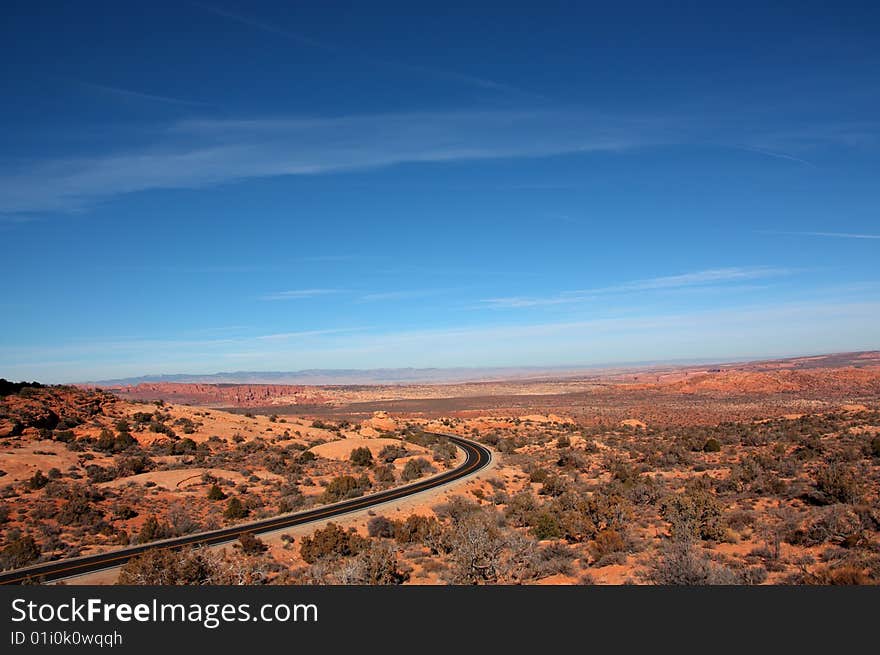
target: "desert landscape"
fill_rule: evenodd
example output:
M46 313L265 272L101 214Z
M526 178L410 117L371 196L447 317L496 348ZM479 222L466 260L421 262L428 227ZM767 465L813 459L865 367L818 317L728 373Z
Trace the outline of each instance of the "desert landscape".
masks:
M63 583L214 584L872 584L880 582L880 352L861 352L779 360L608 370L439 384L289 385L148 382L107 388L3 382L0 394L0 565L6 570L176 538L315 508L430 478L462 465L463 452L436 433L459 435L491 449L492 465L459 481L326 521L258 534L244 533L235 544L200 548L147 550L118 568L68 579Z

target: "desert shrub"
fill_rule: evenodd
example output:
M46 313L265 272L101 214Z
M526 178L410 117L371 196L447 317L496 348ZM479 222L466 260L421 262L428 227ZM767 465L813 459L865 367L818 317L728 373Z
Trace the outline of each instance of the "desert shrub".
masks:
M439 524L436 518L432 517L417 515L409 515L406 520L395 524L394 529L394 537L397 542L406 544L411 543L427 543L436 536L439 529Z
M560 496L568 490L568 484L563 477L554 475L548 475L544 480L541 488L538 493L544 495L554 497Z
M343 562L338 573L339 581L343 584L372 585L394 585L401 584L409 579L409 574L401 570L395 552L389 545L380 543L370 543L353 557Z
M441 518L447 518L453 521L459 521L472 514L482 512L480 505L462 496L454 496L446 502L439 504L433 508L436 515Z
M300 555L306 562L312 564L325 557L348 557L356 554L366 547L368 540L360 536L352 527L347 531L331 521L325 528L317 530L310 536L304 537L301 542Z
M318 458L317 457L314 452L310 451L311 450L306 450L301 453L297 458L300 464L306 464L313 461Z
M395 531L395 523L391 520L384 516L377 516L370 519L367 524L367 530L370 537L387 538L394 537Z
M61 525L94 526L102 520L104 515L103 511L96 507L93 501L95 498L82 491L78 491L73 493L69 499L61 506L56 518Z
M392 466L386 465L380 465L375 468L374 475L377 483L384 484L393 484L396 480L395 472Z
M107 468L93 464L85 466L86 474L90 482L94 484L97 484L114 480L117 476L117 471L113 468Z
M121 569L116 583L122 585L198 585L212 584L217 574L217 566L203 552L191 550L177 552L167 549L152 549L131 559Z
M139 514L134 509L127 505L115 505L113 508L113 518L119 520L127 520L135 517Z
M432 448L433 456L433 460L437 462L451 462L456 456L458 451L455 445L447 441L443 441L433 445Z
M852 468L837 462L833 462L820 468L816 475L816 489L821 498L825 499L829 502L850 503L855 503L859 501L862 495L862 484Z
M599 532L589 546L590 553L596 565L601 566L611 563L611 560L623 554L627 551L628 545L626 540L621 533L613 529L606 529Z
M537 499L529 491L524 491L514 495L509 501L505 510L505 517L511 524L517 527L523 527L529 525L531 518L539 506Z
M169 526L160 522L155 515L150 515L141 528L138 534L137 542L141 544L170 537L172 532Z
M819 515L804 525L793 530L785 539L793 544L810 547L829 542L842 543L861 536L865 527L862 516L849 505L840 504L819 510Z
M429 462L423 458L419 457L407 461L401 474L402 479L405 481L411 481L422 477L425 473L433 470L433 468Z
M201 529L200 523L190 514L182 503L177 502L171 505L167 514L171 536L180 536L196 532Z
M626 498L616 493L601 490L594 493L585 500L582 510L597 531L613 529L621 532L631 519L633 514L632 506Z
M0 503L0 526L8 521L10 512L9 506L5 503Z
M683 493L672 495L664 501L661 508L662 515L670 524L672 535L677 538L695 537L706 540L720 540L724 534L722 522L722 511L720 503L712 493L704 489L692 489Z
M589 467L588 461L580 452L567 450L561 454L556 463L558 467L574 469L580 471L586 471Z
M224 517L230 520L234 520L243 518L247 516L248 511L244 506L242 502L238 496L233 496L228 499L226 508L224 512Z
M874 457L880 457L880 436L875 436L871 441L869 450L870 454Z
M114 439L112 447L113 452L120 452L125 450L132 446L137 445L137 442L131 434L125 430L121 432L118 432Z
M281 497L279 499L279 513L286 513L294 511L304 505L306 499L298 487L291 485L283 488Z
M358 466L368 467L373 465L373 457L369 448L365 447L360 447L352 450L349 459L352 463Z
M540 468L532 468L529 472L529 481L532 483L543 483L549 475L549 473L546 469L538 467Z
M570 438L566 435L562 435L557 438L556 445L557 448L567 448L571 446Z
M41 470L37 470L31 478L29 478L26 484L29 489L36 490L42 489L44 487L48 484L49 480L43 473Z
M102 451L111 451L115 440L115 436L112 431L106 428L103 428L100 433L96 441L95 446L96 449Z
M708 438L701 449L705 452L721 452L721 444L719 440L714 438Z
M335 502L346 499L361 496L365 491L371 487L371 483L365 475L358 477L349 475L335 477L327 486L322 495L323 502Z
M645 576L648 581L660 585L719 585L758 584L766 579L766 570L759 567L737 571L729 567L713 562L710 557L699 549L689 540L673 539L663 545L658 554L651 562Z
M209 490L207 494L208 500L215 501L225 500L227 496L218 485L214 483Z
M237 546L244 554L251 555L256 555L261 554L267 550L268 546L260 539L250 532L244 532L239 537L239 542Z
M835 566L826 566L818 567L813 571L802 574L798 580L794 581L799 584L818 585L869 585L877 582L865 572L864 568L856 564L848 563L843 563Z
M515 452L518 446L516 440L512 438L504 438L499 440L496 447L500 453L507 454L511 454Z
M69 429L65 430L58 430L56 429L51 437L55 440L64 443L68 443L74 440L75 436L73 432Z
M558 539L565 536L565 532L557 516L549 511L538 511L532 515L530 532L536 538L540 540L551 539Z
M121 456L117 457L116 462L117 477L122 477L139 474L151 470L155 467L154 461L145 455L130 455L128 456Z
M406 456L407 452L406 448L402 445L392 444L388 444L382 448L378 455L379 459L387 463L391 463L398 458Z
M489 583L497 581L503 553L507 545L503 535L496 522L484 512L476 512L467 516L462 520L454 523L448 536L448 547L451 565L447 574L449 582L456 584L470 584Z
M37 561L41 554L40 548L33 536L28 534L24 535L20 535L15 538L10 540L4 548L0 552L0 568L5 569L12 569L24 567Z
M188 437L173 443L171 453L173 455L181 455L192 454L196 452L198 448L198 446L193 439ZM170 436L174 437L173 432Z
M738 532L755 525L755 516L754 512L740 509L736 509L726 513L723 518L723 523L727 527Z

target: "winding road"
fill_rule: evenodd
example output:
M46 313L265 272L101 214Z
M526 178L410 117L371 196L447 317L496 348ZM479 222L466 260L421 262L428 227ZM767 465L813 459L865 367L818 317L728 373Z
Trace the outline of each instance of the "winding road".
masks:
M0 573L0 584L20 584L30 578L44 582L59 580L105 569L119 567L133 557L151 549L177 549L189 546L203 546L216 545L235 541L244 533L259 534L314 522L322 521L436 488L466 477L486 467L492 460L491 451L478 443L450 434L430 433L448 439L465 452L466 456L465 462L456 468L433 477L406 485L302 512L274 517L221 529L152 542L146 544L99 554L48 562Z

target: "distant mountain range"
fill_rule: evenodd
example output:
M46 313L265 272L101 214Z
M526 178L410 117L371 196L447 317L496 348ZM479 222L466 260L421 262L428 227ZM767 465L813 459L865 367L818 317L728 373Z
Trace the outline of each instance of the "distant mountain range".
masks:
M811 368L819 366L876 366L880 361L880 351L863 351L859 352L798 356L775 359L751 360L746 358L728 359L723 365L706 359L654 361L565 366L504 367L398 368L359 369L312 369L293 371L250 371L220 372L212 374L162 374L85 382L80 384L90 386L113 387L132 386L144 383L223 384L313 385L356 385L453 383L524 379L570 377L712 364L723 367L746 364L760 367L769 364L798 368Z
M482 381L494 379L528 378L547 375L572 375L589 370L591 367L554 367L432 368L346 369L314 369L294 371L252 371L220 372L212 374L163 374L85 382L84 384L106 387L115 387L151 383L222 384L279 384L302 385L402 384Z

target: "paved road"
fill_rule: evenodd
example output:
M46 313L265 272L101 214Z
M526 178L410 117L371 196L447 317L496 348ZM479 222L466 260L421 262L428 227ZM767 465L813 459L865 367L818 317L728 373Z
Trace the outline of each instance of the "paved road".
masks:
M187 546L217 545L237 540L242 533L258 534L313 522L322 521L444 485L472 474L488 465L492 460L491 452L482 445L454 435L433 433L449 439L466 453L466 461L458 467L434 477L384 491L298 513L280 516L227 528L169 539L101 554L54 561L0 573L0 584L19 584L30 578L48 582L124 565L129 559L150 549L177 549Z

